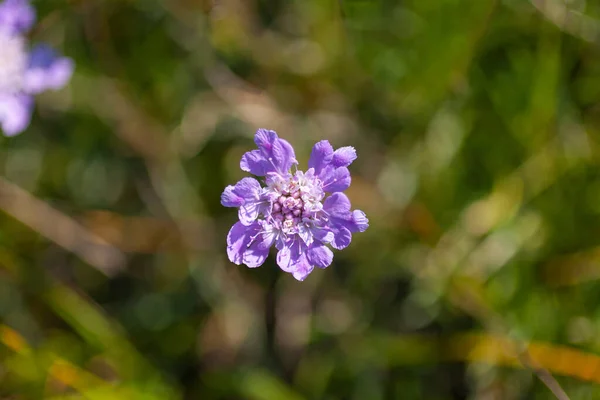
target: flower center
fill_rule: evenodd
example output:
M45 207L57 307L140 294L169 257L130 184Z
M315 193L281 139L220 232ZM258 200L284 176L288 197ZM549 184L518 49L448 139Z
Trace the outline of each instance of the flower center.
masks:
M271 215L275 220L280 222L284 230L291 230L302 220L304 212L304 203L301 197L300 191L296 191L292 193L285 192L272 204Z
M5 32L0 29L0 93L7 93L11 94L16 93L21 90L25 70L27 66L27 58L25 42L22 37Z

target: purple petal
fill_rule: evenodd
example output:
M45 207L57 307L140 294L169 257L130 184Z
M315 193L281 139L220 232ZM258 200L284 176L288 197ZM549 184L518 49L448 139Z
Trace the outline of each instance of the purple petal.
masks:
M276 171L283 175L288 173L293 164L296 164L295 154L292 146L286 141L282 139L278 139L273 143L272 152L274 166Z
M346 195L338 192L333 194L326 199L324 203L324 210L330 215L329 222L331 231L332 230L334 237L331 243L332 247L339 250L348 246L351 242L352 237L351 232L359 230L358 228L353 220L351 211L350 210L350 201Z
M255 268L261 266L265 261L268 256L270 248L261 246L257 242L255 245L254 243L243 253L243 263L251 268Z
M68 58L59 56L55 50L46 45L38 45L30 52L29 67L25 74L24 81L24 90L29 93L36 94L49 89L56 90L60 89L66 85L72 76L74 69L74 64L72 60Z
M338 250L345 249L351 242L352 236L350 230L344 226L338 226L334 233L334 237L331 243L331 246Z
M300 240L294 240L287 243L278 251L277 258L277 263L283 271L292 273L297 269L298 265L302 260L303 253L306 247Z
M333 252L329 248L324 245L312 245L306 253L307 261L308 259L309 264L314 265L320 268L324 268L328 267L331 263L333 259Z
M33 105L33 100L31 96L25 95L0 95L0 125L6 136L13 136L18 134L27 128L30 122Z
M333 169L333 167L327 167L321 174L321 178L323 182L323 191L332 193L337 192L341 192L345 190L350 186L351 182L351 178L349 170L345 167L342 167Z
M239 207L249 202L260 200L261 187L259 182L252 178L244 178L233 186L227 186L221 196L221 204L226 207Z
M252 268L258 267L264 263L269 253L276 236L274 233L273 229L269 224L264 221L260 221L257 223L260 227L257 234L253 237L254 239L246 249L243 255L243 263Z
M301 259L299 261L296 265L296 270L292 273L293 277L299 281L304 281L307 276L313 271L314 267L306 260L306 256L302 255Z
M260 128L262 129L257 130L255 134L254 141L257 146L259 150L264 151L264 155L270 154L272 148L272 144L279 138L275 131Z
M225 189L221 195L221 204L226 207L239 207L245 203L244 198L239 196L235 193L235 187L229 184Z
M275 131L263 129L257 129L254 140L265 160L267 160L269 170L266 172L276 172L282 175L286 174L294 163L297 163L293 148L287 141L279 138Z
M259 182L252 178L244 178L235 185L233 192L238 196L244 199L238 213L240 221L245 225L249 225L255 221L266 206L261 200L260 195L262 189Z
M306 247L302 245L298 239L285 244L285 246L280 249L277 255L277 262L281 269L286 272L291 273L297 280L302 281L311 273L314 268L307 260L306 255Z
M268 160L263 155L260 150L253 150L245 153L242 157L240 164L240 168L245 171L257 176L265 176L272 168Z
M350 165L357 157L356 150L350 146L345 146L347 147L342 147L338 149L334 152L333 157L332 163L334 167L346 167Z
M259 182L253 178L247 177L240 180L235 186L235 190L236 194L243 198L247 200L252 200L250 199L258 200L261 190L261 186Z
M369 226L369 221L366 216L366 215L363 211L359 210L354 210L352 213L352 217L355 225L358 232L364 232Z
M333 158L333 149L330 143L326 140L322 140L314 145L310 156L308 164L309 168L314 168L315 174L318 175L320 174L322 170L330 164Z
M289 272L288 269L291 263L290 264L291 256L291 251L289 247L285 246L278 250L276 257L276 261L279 267L286 272Z
M237 222L230 230L227 237L227 251L230 261L238 265L244 264L251 268L255 268L263 264L268 255L270 247L274 239L273 235L265 235L261 234L262 228L261 224L255 223L249 226L244 226L241 222Z
M278 251L276 259L278 265L283 271L287 272L291 272L295 269L295 265L298 259L292 257L292 251L289 246L285 246Z
M258 244L260 248L270 249L270 248L278 237L276 228L269 223L263 220L257 221L261 226L261 235L260 240Z
M338 235L338 231L340 231L344 228L353 233L358 232L364 232L369 226L369 222L364 212L360 210L356 210L343 214L331 214L329 220L330 227L336 236Z
M241 169L258 176L264 176L270 173L276 173L280 175L287 175L292 165L297 163L293 148L287 141L280 139L274 131L259 129L255 135L255 142L259 149L245 153L242 158L240 165Z
M312 244L314 239L312 230L304 225L305 224L299 224L298 227L298 235L307 246L311 245Z
M239 208L238 212L238 216L240 220L244 225L248 226L255 222L259 215L261 208L259 204L254 202L250 202L243 205Z
M35 20L35 12L27 0L6 0L0 4L0 27L8 29L10 33L22 33L30 29Z
M334 240L334 234L329 229L318 227L313 227L312 229L311 227L311 232L314 238L323 243L329 243Z
M249 226L245 226L240 222L238 222L232 226L227 236L227 253L230 261L238 265L242 264L244 260L244 253L252 239L260 230L260 225L257 223Z
M323 204L323 209L329 214L337 215L346 214L350 212L351 205L349 200L345 193L337 192L326 198Z

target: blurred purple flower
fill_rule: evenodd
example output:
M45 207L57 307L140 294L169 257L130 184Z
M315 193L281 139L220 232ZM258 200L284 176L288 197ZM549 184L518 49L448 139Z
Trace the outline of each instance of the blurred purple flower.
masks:
M336 249L342 249L350 245L352 233L365 231L368 227L368 220L361 210L352 211L349 199L342 192L350 186L351 178L347 167L357 158L355 148L343 147L334 151L328 140L319 141L313 148L306 172L298 171L291 173L291 167L297 165L293 148L287 141L280 139L274 131L259 129L255 135L255 142L259 149L244 153L240 165L241 169L254 175L264 177L264 187L254 178L243 178L234 186L227 186L221 196L222 206L239 208L239 221L231 229L227 237L227 253L231 262L254 268L263 264L273 243L278 250L277 259L278 266L302 282L315 267L326 268L333 261L333 253L326 244Z
M35 20L35 12L27 0L4 0L0 5L0 126L6 136L12 136L20 133L27 128L30 122L33 105L33 100L32 96L48 89L59 89L66 85L73 73L74 65L71 59L59 56L54 50L44 44L28 49L25 33L30 29Z

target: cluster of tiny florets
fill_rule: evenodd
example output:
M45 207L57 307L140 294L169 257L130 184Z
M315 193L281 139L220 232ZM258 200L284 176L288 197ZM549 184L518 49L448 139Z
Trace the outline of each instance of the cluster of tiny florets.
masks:
M304 203L301 197L300 191L294 191L296 192L282 194L272 206L271 215L276 221L283 222L287 226L293 226L303 220Z
M323 208L320 202L322 198L322 194L315 194L315 182L309 182L302 172L298 172L287 181L282 182L276 178L265 189L267 199L270 199L270 207L267 214L264 216L267 221L274 225L274 228L280 230L282 234L287 235L295 234L302 230L301 224L307 224L314 223L317 216L317 212Z

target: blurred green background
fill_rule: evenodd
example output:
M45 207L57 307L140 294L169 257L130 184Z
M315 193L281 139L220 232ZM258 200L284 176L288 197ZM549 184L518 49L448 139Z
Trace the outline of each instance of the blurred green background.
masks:
M76 73L66 90L39 95L32 126L18 137L0 139L0 397L4 399L548 399L554 396L538 377L553 376L571 399L600 399L600 49L600 2L589 0L112 0L34 0L39 20L31 40L49 42L76 61ZM239 168L240 155L253 148L252 137L258 127L273 129L294 145L301 166L305 166L313 143L326 138L336 147L354 145L360 158L352 165L353 182L348 192L354 207L364 210L372 223L326 270L317 270L301 283L279 270L272 255L259 270L230 264L225 253L225 235L238 216L218 203L223 188L245 175Z

